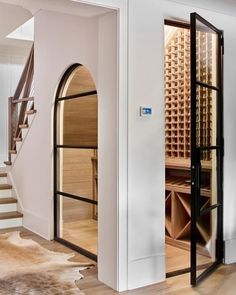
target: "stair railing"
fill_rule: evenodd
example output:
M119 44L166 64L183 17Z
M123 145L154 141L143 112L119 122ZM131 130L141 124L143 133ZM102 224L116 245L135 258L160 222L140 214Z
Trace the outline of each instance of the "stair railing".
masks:
M34 72L34 47L33 45L24 68L18 84L15 92L13 96L8 98L8 161L4 162L7 165L11 165L11 155L16 153L16 142L22 140L22 127L27 126L28 121L28 117L27 112L34 110L34 96L33 98L34 90L33 80Z

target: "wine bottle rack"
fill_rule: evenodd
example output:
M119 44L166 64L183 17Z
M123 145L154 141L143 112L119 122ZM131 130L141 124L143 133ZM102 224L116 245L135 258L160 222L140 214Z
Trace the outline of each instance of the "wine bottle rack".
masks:
M166 208L166 241L171 244L182 248L189 249L191 221L191 185L190 181L191 177L190 169L191 137L191 116L190 83L190 32L188 29L176 28L168 39L165 45L164 69L165 85L165 140L166 162L166 194L165 198ZM198 86L196 98L196 141L198 146L205 146L214 145L212 131L214 127L213 116L214 111L213 107L214 99L214 95L213 90ZM214 72L212 50L213 42L212 35L205 32L197 32L197 48L196 52L197 74L197 80L211 85L214 81L213 71ZM201 191L201 207L204 208L211 204L211 164L212 152L207 150L202 153L202 166L205 171L203 174L203 181ZM201 251L208 255L204 248L209 241L211 234L211 221L208 215L204 219L197 224L198 238L198 243L202 245Z
M173 36L166 46L165 51L165 133L166 157L175 158L181 158L185 159L190 157L190 129L191 125L190 106L190 34L188 29L177 29ZM197 136L196 140L198 145L208 145L212 144L212 102L213 90L204 88L199 86L197 89L197 99L196 103L197 107L196 112ZM212 38L211 34L197 32L197 52L196 56L197 64L197 79L202 82L212 84L212 72L213 68L211 65L212 58L211 54L212 42ZM208 150L203 153L203 160L210 160L211 154Z

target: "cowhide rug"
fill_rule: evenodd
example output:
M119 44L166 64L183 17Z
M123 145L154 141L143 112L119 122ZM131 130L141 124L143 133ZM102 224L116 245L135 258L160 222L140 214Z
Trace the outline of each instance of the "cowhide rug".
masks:
M32 240L24 239L20 238L20 232L10 232L12 233L0 234L0 294L3 295L59 295L63 294L67 295L78 294L82 295L84 293L80 291L76 285L76 281L83 277L80 273L80 271L92 265L68 261L75 255L50 251L44 248Z

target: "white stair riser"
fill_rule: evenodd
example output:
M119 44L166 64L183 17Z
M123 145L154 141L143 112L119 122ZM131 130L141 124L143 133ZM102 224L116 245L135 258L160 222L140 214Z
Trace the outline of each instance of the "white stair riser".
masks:
M17 154L12 154L11 157L11 162L14 163L17 156Z
M16 203L13 203L9 204L0 204L0 213L6 212L10 212L17 211L17 205Z
M0 229L10 228L17 227L21 227L23 223L22 220L22 218L15 218L11 219L8 219L0 220Z
M32 114L28 116L28 125L30 126L31 125L34 118L35 114L32 115Z
M23 140L24 140L28 132L28 129L30 128L22 128L22 136ZM17 143L20 145L22 142Z
M8 198L12 197L12 189L8 189L4 190L0 190L0 198Z
M7 182L7 177L0 177L0 184L6 184Z
M16 149L18 152L21 147L22 143L23 142L16 142ZM17 154L13 155L16 156L16 155Z
M29 127L27 128L22 128L22 132L21 136L23 140L23 141L20 142L16 142L16 148L17 154L13 154L12 153L11 158L12 164L13 166L16 160L17 156L18 153L19 154L23 144L23 142L24 141L29 131L31 125L34 119L35 115L34 113L33 115L29 115L28 118L28 123L27 123Z

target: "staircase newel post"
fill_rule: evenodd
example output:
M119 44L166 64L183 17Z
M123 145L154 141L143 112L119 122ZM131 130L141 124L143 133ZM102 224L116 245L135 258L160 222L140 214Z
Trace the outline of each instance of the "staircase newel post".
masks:
M11 155L9 151L11 150L13 141L13 101L13 97L9 97L8 100L8 161L11 162Z

